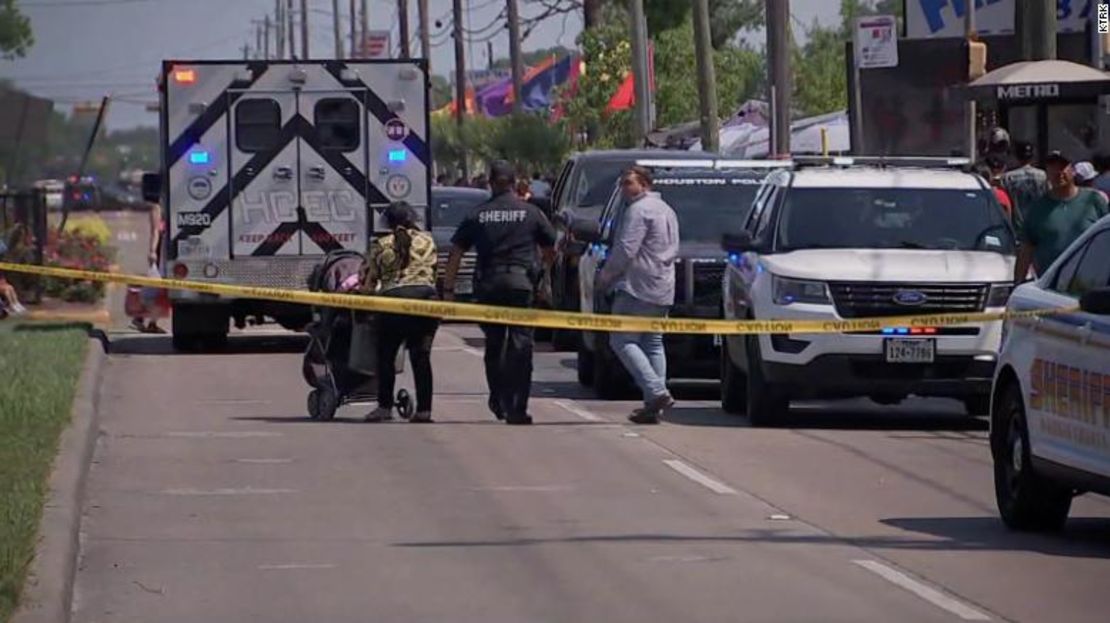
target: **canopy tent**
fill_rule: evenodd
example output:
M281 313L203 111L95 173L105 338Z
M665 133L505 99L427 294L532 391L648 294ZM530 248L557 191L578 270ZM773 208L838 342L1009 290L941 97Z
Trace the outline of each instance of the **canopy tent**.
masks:
M846 153L851 149L849 120L846 110L798 120L791 125L791 154L821 154L823 150L822 129L828 144L829 153ZM745 158L766 158L769 153L770 130L767 126L762 127L749 123L722 127L720 138L720 152L722 156ZM701 144L699 140L690 150L701 150Z

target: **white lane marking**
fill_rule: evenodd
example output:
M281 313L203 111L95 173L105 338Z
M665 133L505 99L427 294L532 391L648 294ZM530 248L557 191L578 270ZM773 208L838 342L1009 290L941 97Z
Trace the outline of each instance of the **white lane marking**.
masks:
M196 401L196 404L209 405L266 405L271 403L271 400L253 399L209 399Z
M693 481L704 486L717 494L728 495L736 495L737 491L729 486L706 475L683 461L675 459L668 459L663 461L666 465L670 467L680 474Z
M288 563L286 564L266 564L258 565L258 570L307 570L330 569L335 568L336 564L326 563Z
M572 490L572 486L564 485L508 485L504 486L477 487L472 490L479 491L512 492L544 492L567 491Z
M120 242L130 242L138 240L138 236L137 232L133 231L118 231L116 234L116 240Z
M243 458L239 459L236 459L235 462L249 464L285 464L292 463L294 459L288 458Z
M245 487L247 488L232 488L200 489L188 488L168 489L161 492L167 495L184 496L238 496L261 495L271 495L295 493L298 491L294 489L271 488L273 489Z
M185 438L247 438L270 437L281 436L282 433L266 431L177 431L164 434L168 437Z
M554 403L560 407L586 421L599 422L604 420L601 417L566 400L555 400Z
M914 594L924 600L965 620L976 621L987 621L991 620L989 616L911 577L900 571L874 560L852 560L853 563Z

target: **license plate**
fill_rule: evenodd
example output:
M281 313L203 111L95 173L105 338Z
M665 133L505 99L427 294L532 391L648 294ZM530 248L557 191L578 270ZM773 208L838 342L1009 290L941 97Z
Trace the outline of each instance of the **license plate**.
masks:
M473 293L473 282L469 280L465 280L456 282L455 287L455 293L457 294L468 295Z
M884 353L885 361L889 363L932 363L935 359L935 339L905 339L891 338L884 340Z
M179 242L178 247L178 256L183 259L190 258L205 258L210 256L210 248L201 239L193 238L188 238Z

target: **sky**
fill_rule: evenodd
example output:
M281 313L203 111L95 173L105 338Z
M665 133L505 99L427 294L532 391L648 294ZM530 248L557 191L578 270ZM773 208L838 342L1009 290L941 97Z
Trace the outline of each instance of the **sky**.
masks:
M154 84L162 59L242 59L244 45L255 46L255 21L274 11L276 0L16 0L21 10L31 18L36 42L25 58L10 61L0 59L0 76L35 94L54 100L61 111L80 101L97 101L109 92L114 97L107 122L109 130L156 125L156 114L147 111L144 104L156 101ZM506 4L501 0L463 0L468 36L467 65L473 67L487 64L486 39L493 42L495 57L507 56L508 38L505 29L494 24ZM449 35L451 0L428 0L432 22L432 71L447 75L454 70L453 43ZM577 13L548 18L522 43L525 50L561 45L572 48L581 29L581 15ZM333 57L331 0L309 0L310 57ZM823 23L838 20L836 0L793 0L791 9L796 23L809 24L816 18ZM393 0L370 0L370 29L397 29L397 3ZM519 0L522 18L534 17L544 10L535 0ZM346 34L349 0L338 0ZM409 1L413 34L416 29L416 0Z

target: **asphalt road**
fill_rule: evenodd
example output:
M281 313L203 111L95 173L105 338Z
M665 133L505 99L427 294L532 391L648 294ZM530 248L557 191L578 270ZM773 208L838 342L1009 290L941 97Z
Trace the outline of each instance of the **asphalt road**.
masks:
M122 288L112 291L112 348L100 394L102 434L90 476L75 601L75 621L721 621L1105 621L1104 589L1110 568L1110 502L1092 497L1079 499L1063 536L1033 536L1007 532L995 516L985 421L965 418L956 403L917 401L892 409L864 401L802 405L783 429L756 429L716 409L714 386L679 388L680 405L661 427L633 427L623 420L634 404L599 402L575 383L572 355L537 353L533 428L506 428L486 413L480 334L472 325L443 328L436 344L436 425L364 424L359 418L368 407L346 407L334 423L312 423L305 418L306 387L299 371L305 339L262 327L234 332L228 353L177 356L165 336L141 336L127 329ZM104 215L114 229L121 269L143 273L146 261L145 214Z
M633 427L622 419L633 404L596 402L573 382L573 356L538 353L532 428L506 427L486 412L478 330L469 325L443 328L436 343L437 424L361 423L364 407L347 407L333 423L308 422L299 359L305 340L258 329L233 338L227 354L173 355L167 337L114 332L100 396L103 431L91 472L75 600L75 621L635 621L1106 621L1105 582L1110 575L1110 504L1099 498L1081 498L1063 536L1009 534L995 517L985 422L962 417L955 403L921 401L891 409L860 402L803 406L783 429L755 429L715 408L714 389L685 389L669 422L657 427Z

